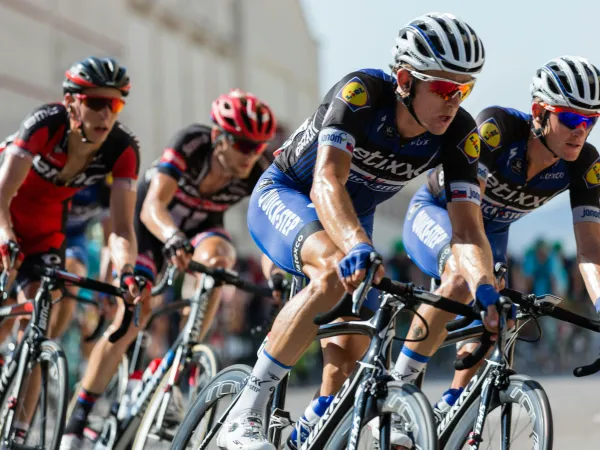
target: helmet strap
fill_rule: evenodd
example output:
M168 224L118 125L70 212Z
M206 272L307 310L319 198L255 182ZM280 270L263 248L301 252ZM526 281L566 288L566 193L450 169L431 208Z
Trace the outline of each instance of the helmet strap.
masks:
M84 129L83 122L79 117L76 117L75 113L75 109L73 105L71 104L69 108L70 114L75 122L76 128L79 131L81 138L82 143L87 144L94 144L94 142L89 139L86 134ZM79 115L79 111L77 111L77 115Z
M412 101L415 95L415 89L416 81L413 77L408 95L400 95L397 91L396 93L397 99L406 107L408 111L414 119L422 128L426 128L421 122L417 116L413 106Z
M544 134L544 130L546 127L549 117L549 112L544 110L544 114L541 121L540 127L536 127L534 124L534 120L532 120L532 124L531 129L533 134L535 138L539 140L542 144L555 158L559 158L557 154L549 147L546 141Z

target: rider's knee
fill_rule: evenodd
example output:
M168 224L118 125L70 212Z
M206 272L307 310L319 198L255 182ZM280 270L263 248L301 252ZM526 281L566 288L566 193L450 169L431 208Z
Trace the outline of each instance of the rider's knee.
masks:
M201 241L197 246L194 252L194 259L209 267L218 268L231 269L234 265L236 261L236 252L231 242L219 236L211 236Z
M343 287L339 278L337 271L337 265L332 264L328 264L315 276L311 278L311 281L309 285L310 289L314 291L312 298L316 297L325 296L332 297L336 302L339 298L336 299L332 294L336 294L336 291L342 291Z

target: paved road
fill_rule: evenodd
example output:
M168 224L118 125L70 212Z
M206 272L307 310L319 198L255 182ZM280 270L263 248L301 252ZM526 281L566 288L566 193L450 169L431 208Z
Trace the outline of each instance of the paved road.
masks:
M600 383L597 377L590 377L582 379L577 379L573 377L543 377L538 379L544 387L550 399L554 420L554 449L560 449L595 450L600 448ZM288 407L294 419L301 414L316 388L293 388L288 391ZM425 391L433 404L446 387L447 383L440 381L428 381ZM158 448L168 448L168 446L154 446L148 445L147 449ZM86 450L91 447L87 442L80 450Z

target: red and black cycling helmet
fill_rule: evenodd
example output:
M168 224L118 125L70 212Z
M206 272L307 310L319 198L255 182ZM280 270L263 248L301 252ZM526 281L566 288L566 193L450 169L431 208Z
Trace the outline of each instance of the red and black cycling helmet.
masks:
M239 89L233 89L227 94L223 94L213 101L211 111L211 117L215 124L223 131L238 139L256 142L265 142L271 139L275 134L277 122L270 107L252 94L243 91Z
M63 82L63 93L80 93L84 90L90 88L100 88L105 87L118 89L124 97L128 95L130 88L130 81L125 67L119 65L115 59L111 58L105 58L89 57L85 59L77 62L65 73L65 79Z

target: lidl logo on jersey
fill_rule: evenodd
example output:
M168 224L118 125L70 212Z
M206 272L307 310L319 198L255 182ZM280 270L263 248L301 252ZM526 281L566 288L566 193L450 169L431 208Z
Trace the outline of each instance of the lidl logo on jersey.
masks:
M338 98L348 105L349 108L354 112L370 106L368 92L362 81L358 77L354 77L346 83L338 93L336 98Z
M591 189L596 187L600 185L600 162L597 160L588 170L584 176L584 180L587 187Z
M495 150L500 146L501 140L501 136L499 128L494 118L490 118L479 127L479 133L481 137L486 144L491 150Z
M481 144L479 136L477 132L472 132L457 146L463 153L467 158L470 164L474 163L479 159Z

